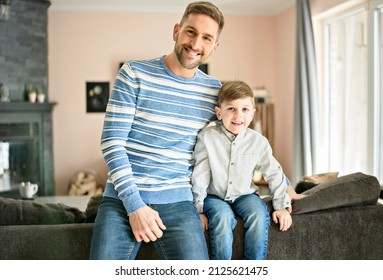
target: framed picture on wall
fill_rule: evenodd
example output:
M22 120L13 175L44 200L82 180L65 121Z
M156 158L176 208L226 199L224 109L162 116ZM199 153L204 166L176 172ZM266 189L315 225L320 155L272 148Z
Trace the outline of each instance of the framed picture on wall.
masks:
M107 105L109 97L109 82L86 82L86 107L87 113L98 112L105 112L106 110Z

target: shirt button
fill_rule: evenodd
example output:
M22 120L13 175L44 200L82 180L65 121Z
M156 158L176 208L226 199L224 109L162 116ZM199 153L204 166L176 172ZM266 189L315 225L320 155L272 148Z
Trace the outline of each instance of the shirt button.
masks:
M229 184L232 184L232 181L229 181Z
M234 165L234 162L231 162L231 165Z

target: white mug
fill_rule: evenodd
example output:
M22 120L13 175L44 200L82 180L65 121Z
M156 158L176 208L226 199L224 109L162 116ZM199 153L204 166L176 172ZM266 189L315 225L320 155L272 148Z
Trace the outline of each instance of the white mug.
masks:
M20 184L19 191L22 198L31 199L37 193L38 189L38 185L36 184L32 184L29 182L25 183L23 182Z

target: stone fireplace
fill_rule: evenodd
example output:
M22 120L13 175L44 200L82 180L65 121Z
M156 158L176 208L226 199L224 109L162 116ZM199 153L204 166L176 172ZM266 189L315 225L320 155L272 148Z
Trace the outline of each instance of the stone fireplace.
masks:
M4 152L2 152L3 157L2 166L4 171L0 175L0 191L7 192L17 189L18 184L29 181L39 185L38 195L43 196L49 196L54 195L55 190L53 164L51 114L54 103L40 103L33 104L25 102L16 103L0 103L0 141L2 144L6 143L7 148L6 157L4 157Z
M2 196L7 192L14 192L20 182L27 181L39 184L38 196L50 196L55 194L55 189L53 169L52 126L51 114L55 104L49 102L48 83L48 63L47 26L48 20L47 11L50 4L50 0L11 0L10 13L8 19L0 21L0 82L9 89L9 102L0 102L0 138L1 148L6 147L4 156L5 166L0 166L0 192ZM41 88L45 95L45 103L29 103L25 95L26 84Z

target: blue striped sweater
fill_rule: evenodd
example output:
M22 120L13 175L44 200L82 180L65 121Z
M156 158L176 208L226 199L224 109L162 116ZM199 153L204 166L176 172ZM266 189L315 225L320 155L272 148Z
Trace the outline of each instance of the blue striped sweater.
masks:
M146 61L129 61L124 64L117 75L107 106L101 140L101 149L109 171L108 178L103 195L121 199L126 209L129 214L148 204L162 204L188 200L192 201L191 182L190 178L192 171L194 146L198 132L216 117L214 109L216 104L217 94L221 85L220 81L205 74L199 69L193 78L185 78L177 76L168 69L162 57Z

